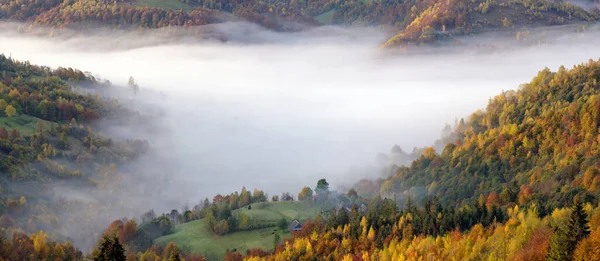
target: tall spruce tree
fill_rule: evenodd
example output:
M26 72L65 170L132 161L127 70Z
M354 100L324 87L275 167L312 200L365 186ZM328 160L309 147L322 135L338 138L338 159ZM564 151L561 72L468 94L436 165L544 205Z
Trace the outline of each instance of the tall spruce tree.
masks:
M92 257L94 261L126 261L125 251L123 247L119 242L118 238L115 236L104 235L101 242L100 246L94 251Z
M579 241L587 237L590 233L589 223L587 215L583 209L583 204L580 200L576 199L574 203L566 231L558 227L555 228L552 236L550 242L547 260L552 261L564 261L571 260L574 251Z
M590 232L589 222L588 220L587 213L584 211L582 202L580 200L576 200L572 209L568 226L568 237L574 241L573 250L577 243L581 240L589 236Z

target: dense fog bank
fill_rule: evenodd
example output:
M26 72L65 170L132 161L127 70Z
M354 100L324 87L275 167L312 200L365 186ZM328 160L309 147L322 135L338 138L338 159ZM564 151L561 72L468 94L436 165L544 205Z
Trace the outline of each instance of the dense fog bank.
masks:
M395 143L410 153L413 148L431 145L445 125L484 107L490 98L504 90L515 89L545 67L555 70L561 65L571 66L600 56L600 50L593 45L598 39L597 27L582 33L574 33L570 30L531 34L531 41L514 41L514 35L486 35L461 39L458 46L404 52L382 52L377 46L387 37L387 31L380 28L364 28L356 29L325 27L297 33L277 33L264 30L254 25L230 23L196 30L216 35L191 36L179 31L169 39L164 31L129 32L105 30L83 34L64 32L51 35L42 29L32 33L19 33L15 24L4 24L0 33L0 52L37 64L78 68L123 86L132 75L141 87L141 94L135 95L127 89L119 92L121 103L137 108L152 118L155 129L127 129L107 123L100 127L104 133L117 138L146 138L150 143L154 152L125 167L130 171L139 173L130 181L138 186L131 193L140 193L150 205L142 204L140 211L153 207L162 212L186 202L193 204L206 197L238 190L243 186L262 189L272 195L287 191L297 194L304 185L314 185L318 178L327 178L334 187L351 183L366 175L373 177L380 174L349 170L373 164L376 153L387 152Z

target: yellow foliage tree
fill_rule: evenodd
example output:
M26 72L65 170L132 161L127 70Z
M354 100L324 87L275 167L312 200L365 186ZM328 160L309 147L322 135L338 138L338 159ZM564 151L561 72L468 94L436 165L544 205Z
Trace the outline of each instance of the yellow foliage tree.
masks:
M16 114L16 110L13 106L9 105L7 105L4 111L6 116L10 118L11 117L15 116Z
M353 260L352 255L348 254L347 255L346 254L342 260L343 261L351 261Z
M140 261L160 261L161 259L160 257L156 255L153 251L149 250L148 249L145 253L140 256Z
M42 255L45 253L46 249L46 243L47 235L42 231L41 231L37 234L35 234L31 236L31 240L33 241L34 247L35 252Z
M600 227L599 227L591 233L588 238L586 238L579 242L574 252L573 256L573 260L577 261L600 260Z
M367 237L368 240L373 241L374 241L376 237L376 233L374 229L372 228L374 227L370 227Z
M248 217L246 215L242 214L241 216L240 225L241 228L246 228L248 225Z
M363 216L360 222L360 225L362 229L362 234L365 235L366 235L367 231L367 221L366 217Z

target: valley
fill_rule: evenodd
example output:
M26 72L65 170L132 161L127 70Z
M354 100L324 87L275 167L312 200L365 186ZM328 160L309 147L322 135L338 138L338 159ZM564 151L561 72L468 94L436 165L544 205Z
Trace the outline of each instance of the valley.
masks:
M18 1L0 0L0 260L186 260L190 261L327 260L599 260L600 231L600 49L595 47L600 35L598 2L592 1L569 2L544 0L356 1L117 0Z

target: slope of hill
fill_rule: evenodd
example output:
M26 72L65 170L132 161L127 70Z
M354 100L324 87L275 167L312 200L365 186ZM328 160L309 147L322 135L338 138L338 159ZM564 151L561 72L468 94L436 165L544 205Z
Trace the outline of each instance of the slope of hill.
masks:
M451 35L502 29L507 30L577 23L587 23L597 21L600 17L598 10L587 11L583 8L566 3L534 0L502 1L487 1L475 2L458 0L436 3L419 13L416 18L397 34L384 43L381 47L391 47L417 43L424 43L447 38Z
M490 194L499 195L497 199L502 205L516 201L522 204L531 201L537 202L542 214L568 204L575 194L592 202L598 202L600 175L600 82L600 62L590 61L585 65L579 65L570 70L561 67L559 71L542 70L530 83L525 84L517 91L508 91L491 99L486 109L472 114L467 121L461 120L454 130L455 141L446 145L440 155L432 148L425 149L422 156L414 161L410 166L398 168L395 174L381 184L380 194L404 199L407 195L414 195L415 189L424 191L429 196L435 195L447 202L458 204L485 199Z
M166 246L168 243L173 242L180 248L186 252L201 254L211 260L222 260L225 255L228 251L236 251L242 253L254 248L258 248L269 251L274 248L275 233L282 239L280 240L291 238L291 233L286 229L281 229L277 227L278 220L285 219L288 223L294 220L306 221L315 217L320 211L319 207L309 205L305 202L293 201L285 201L281 202L268 202L252 204L250 210L246 207L234 211L234 215L244 215L249 221L260 225L261 228L245 230L227 234L220 236L215 235L206 227L207 223L206 219L202 219L175 226L174 233L156 239L155 244Z
M162 8L168 10L175 10L190 11L191 7L181 1L175 0L141 0L143 1L139 1L138 5L141 7L160 8Z
M172 242L176 244L181 250L187 253L201 254L209 260L222 260L228 251L238 251L243 254L248 250L255 248L269 250L274 248L275 232L283 239L287 239L291 237L290 233L285 231L281 231L273 227L245 231L241 231L221 236L216 236L207 230L206 225L206 220L203 219L176 226L173 234L158 238L154 243L165 246Z
M104 226L94 223L94 219L103 215L92 214L77 218L75 212L88 210L93 212L112 207L106 204L92 207L77 200L67 200L53 190L54 186L62 186L64 190L71 185L90 192L116 189L123 176L122 165L144 153L148 146L147 142L140 140L118 142L93 131L90 124L100 119L109 119L116 115L129 115L129 111L110 100L79 93L72 84L83 84L102 87L94 78L77 70L64 68L52 69L14 60L0 55L0 174L0 223L0 227L35 232L42 230L50 231L51 236L81 235L79 243L93 245L93 227ZM66 231L79 226L92 225L71 234Z
M389 47L428 43L449 38L456 35L502 29L520 29L526 27L533 27L579 23L596 22L600 17L598 9L586 10L580 7L567 3L542 0L481 0L471 1L461 0L439 1L435 0L419 1L370 1L354 0L332 1L258 1L206 0L137 1L129 0L112 2L96 0L52 1L19 3L15 0L0 0L0 19L32 22L38 25L57 27L91 25L118 27L129 27L158 28L172 26L190 26L211 24L229 21L244 20L256 23L267 28L281 31L300 30L323 24L362 26L387 26L400 32L383 43L381 47Z
M247 255L246 260L391 260L597 260L600 256L593 245L600 241L600 205L598 201L598 187L600 183L600 61L591 61L568 70L562 67L556 73L544 68L531 82L514 91L508 91L491 99L486 109L472 114L468 121L461 121L453 132L456 142L448 143L439 156L433 148L428 148L408 167L403 167L381 184L381 194L397 199L421 187L428 195L421 207L416 207L410 196L403 209L397 209L397 202L376 197L370 200L366 215L348 214L344 211L332 212L327 221L319 220L305 224L304 229L270 255Z
M259 203L267 201L267 194L257 189L252 194L243 187L242 193L214 196L212 205L207 200L200 206L180 214L175 211L158 217L151 211L139 227L134 220L114 222L104 233L114 235L114 241L101 241L100 248L108 243L120 246L119 240L126 243L128 254L133 259L146 255L158 255L176 260L180 251L197 252L219 258L228 248L237 250L224 255L240 259L243 251L257 247L270 249L270 242L275 242L275 227L277 220L308 219L317 216L289 241L276 247L272 256L258 250L246 260L290 260L318 258L336 260L419 259L446 259L451 258L478 260L493 257L504 260L544 260L548 256L572 256L583 260L597 258L594 246L600 237L600 210L598 206L600 178L600 61L592 61L569 70L561 67L556 73L546 69L516 91L508 91L491 99L485 111L476 111L467 121L461 120L449 135L456 141L448 143L439 155L433 148L425 148L409 167L399 167L395 174L381 182L379 193L407 204L403 210L391 199L376 197L369 200L364 210L342 208L328 212L325 219L317 215L320 209L302 202ZM48 228L59 230L75 224L93 225L94 220L56 213L74 206L89 211L88 216L99 214L105 207L100 204L88 206L45 196L42 185L58 181L71 181L90 189L100 187L112 192L119 179L119 166L128 159L144 152L144 141L118 143L94 133L83 125L101 117L108 118L123 108L107 100L76 92L69 82L95 82L92 77L76 70L62 68L55 70L18 62L0 55L0 64L3 122L16 129L10 132L0 127L1 165L3 169L0 227L31 231ZM58 245L47 240L45 233L39 232L28 237L17 232L11 241L1 241L0 256L17 259L36 254L40 259L66 256L81 259L81 254L69 243ZM318 182L314 192L307 186L298 197L309 202L362 204L354 189L343 195L330 192L325 179ZM392 151L400 159L411 156L395 146ZM424 203L417 207L409 196L422 196ZM174 234L167 235L173 223L189 222L176 228ZM153 237L162 246L150 247ZM287 233L277 229L277 236L288 237ZM44 247L63 249L55 254ZM89 241L96 241L96 235L87 235ZM416 195L414 191L422 191L425 195ZM254 209L243 209L249 203ZM35 129L29 129L36 119ZM567 209L574 198L576 203Z

